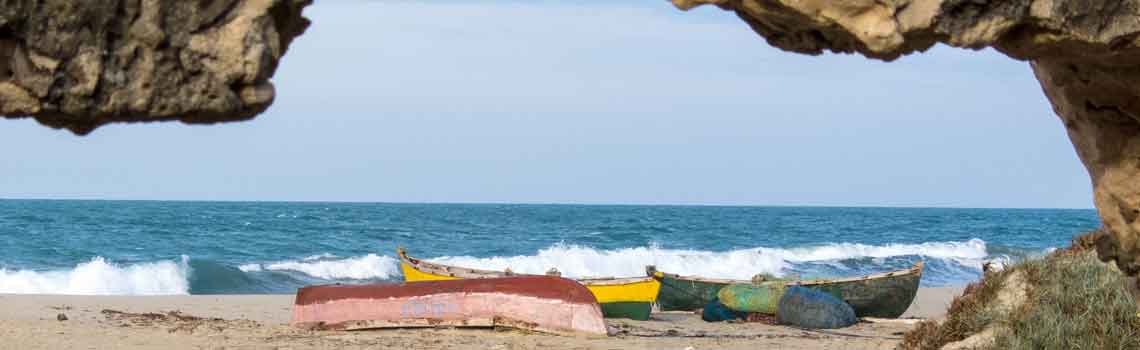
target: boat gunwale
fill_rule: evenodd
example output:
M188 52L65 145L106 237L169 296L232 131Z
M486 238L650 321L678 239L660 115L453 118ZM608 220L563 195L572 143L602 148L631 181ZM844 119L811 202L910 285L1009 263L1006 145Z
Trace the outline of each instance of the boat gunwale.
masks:
M593 277L587 278L571 279L588 286L599 285L603 286L606 285L627 285L650 282L655 280L651 277L645 276L647 277Z
M799 286L842 283L892 278L914 275L921 277L924 266L924 262L920 260L914 264L911 268L877 273L868 275L830 279L819 279L788 281L784 282L786 286ZM722 284L750 284L754 281L747 280L725 279L709 278L694 276L685 276L658 271L654 268L652 273L648 273L649 277L657 278L657 274L677 280L709 283Z
M435 263L408 256L403 248L398 248L397 252L402 263L406 263L419 272L441 276L468 279L509 277L518 276L548 276L537 274L526 274L501 271L476 269ZM569 278L584 285L591 286L626 285L649 282L655 279L651 276L642 276L640 277L599 277Z

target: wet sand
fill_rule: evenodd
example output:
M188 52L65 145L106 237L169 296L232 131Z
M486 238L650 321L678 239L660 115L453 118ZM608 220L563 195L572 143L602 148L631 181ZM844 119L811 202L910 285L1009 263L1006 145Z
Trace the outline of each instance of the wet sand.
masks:
M815 331L755 323L707 323L690 313L660 313L650 321L606 320L618 333L608 338L569 337L530 333L513 330L459 329L393 330L347 332L302 330L287 326L291 311L293 295L105 296L0 295L0 349L371 349L380 348L425 349L743 349L770 348L795 349L892 349L913 325L902 322L863 322L844 329ZM950 302L962 289L952 288L922 288L903 318L936 318L942 316ZM67 321L56 320L59 314L66 315Z

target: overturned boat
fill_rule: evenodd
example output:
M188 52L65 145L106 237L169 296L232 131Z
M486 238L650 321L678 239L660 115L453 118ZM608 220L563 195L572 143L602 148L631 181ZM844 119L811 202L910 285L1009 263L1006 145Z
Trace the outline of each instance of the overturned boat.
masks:
M604 316L608 318L627 318L637 320L649 320L652 306L657 300L661 285L654 277L632 277L630 278L585 278L576 280L592 292L601 307ZM507 271L483 270L432 263L408 256L403 248L397 249L401 262L401 268L406 282L466 279L496 278L520 275Z
M341 285L326 285L302 287L297 292L291 324L313 328L340 330L354 330L398 328L451 327L507 327L555 334L605 336L606 328L599 305L591 292L575 281L551 276L520 276L513 277L397 284Z
M923 262L919 261L912 267L907 269L849 278L802 280L780 280L786 286L800 286L828 293L848 303L859 317L896 318L903 314L913 301L917 292L923 268ZM699 309L716 298L721 289L729 285L762 282L758 281L707 278L691 276L683 276L658 271L652 266L646 266L647 274L661 282L661 289L657 301L662 311L694 310Z

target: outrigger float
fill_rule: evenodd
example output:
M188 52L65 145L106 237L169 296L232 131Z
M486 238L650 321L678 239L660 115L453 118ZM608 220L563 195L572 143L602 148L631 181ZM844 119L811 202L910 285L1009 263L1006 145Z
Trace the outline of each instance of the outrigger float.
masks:
M585 286L594 296L600 305L604 316L608 318L627 318L637 320L649 320L652 305L656 302L661 285L656 278L648 277L614 278L586 278L574 280ZM401 261L401 267L406 282L470 279L498 278L521 275L508 271L483 270L432 263L408 256L403 248L398 248L397 252Z
M398 328L453 327L504 327L564 335L606 336L607 331L599 305L593 294L582 285L572 280L549 276L519 276L471 280L436 281L390 285L377 284L365 285L325 285L303 287L297 292L291 324L311 328L341 330L354 330Z

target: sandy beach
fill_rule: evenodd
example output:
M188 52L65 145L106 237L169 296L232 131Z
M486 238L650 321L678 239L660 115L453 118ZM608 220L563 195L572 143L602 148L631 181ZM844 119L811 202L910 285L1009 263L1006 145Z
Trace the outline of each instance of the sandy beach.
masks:
M609 325L619 331L609 338L581 338L528 333L512 330L456 329L393 330L346 332L301 330L286 325L291 315L292 295L104 296L11 295L0 295L0 349L366 349L385 348L416 349L705 349L745 349L768 348L795 349L891 349L912 325L900 322L863 322L844 329L817 331L754 323L705 323L695 315L684 313L656 313L651 321L608 320ZM962 289L952 288L922 288L903 318L940 318L949 304ZM66 315L67 321L57 320L60 314Z

